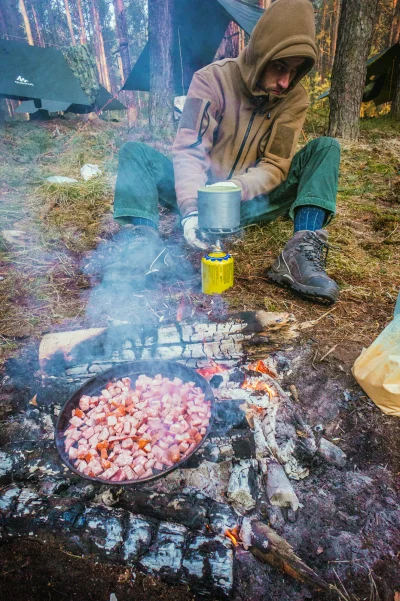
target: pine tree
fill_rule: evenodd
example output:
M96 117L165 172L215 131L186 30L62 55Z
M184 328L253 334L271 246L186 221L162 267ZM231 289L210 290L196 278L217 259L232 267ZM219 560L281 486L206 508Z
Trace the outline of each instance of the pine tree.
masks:
M172 21L173 0L151 0L148 7L149 11L149 33L150 55L150 88L149 111L149 125L153 132L173 133L173 113L174 83L172 57L173 40Z
M330 96L330 112L328 132L330 136L351 139L357 139L359 132L359 122L362 99L366 77L366 63L371 45L373 29L377 11L378 0L342 0L342 6L339 24L337 48L333 69Z
M68 26L71 38L72 45L76 45L76 41L73 27L71 15L69 6L69 2L68 0L64 0L65 9Z
M131 68L128 31L125 9L123 0L114 0L114 6L116 25L118 41L119 41L119 52L121 57L124 79L126 80L130 74Z
M83 45L87 43L86 32L85 24L82 11L81 0L77 0L77 8L79 20L80 28L80 41Z
M106 57L102 32L100 24L100 20L98 10L98 4L95 0L91 0L91 7L93 22L94 36L95 44L97 52L97 60L99 69L100 81L107 90L111 90L111 86L110 82L107 62Z
M400 42L400 0L394 0L393 12L391 30L390 35L390 39L389 41L390 45L394 45L396 43Z
M30 24L28 16L25 5L24 0L19 0L19 5L21 13L23 18L25 30L28 42L30 45L34 45L34 43Z

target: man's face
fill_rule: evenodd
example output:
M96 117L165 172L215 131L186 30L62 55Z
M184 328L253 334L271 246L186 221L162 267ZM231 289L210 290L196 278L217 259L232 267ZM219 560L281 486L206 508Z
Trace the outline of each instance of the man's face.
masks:
M267 64L261 77L258 83L258 87L266 93L271 93L278 96L286 90L296 75L299 68L304 62L304 58L292 57L281 59L271 61Z

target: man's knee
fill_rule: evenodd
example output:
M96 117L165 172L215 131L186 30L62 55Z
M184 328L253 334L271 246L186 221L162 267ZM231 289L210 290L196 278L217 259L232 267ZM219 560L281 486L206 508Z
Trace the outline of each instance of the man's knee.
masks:
M340 145L337 139L330 137L326 136L322 136L309 141L308 145L313 152L316 152L325 149L331 149L329 148L336 149L340 154Z
M145 143L134 141L128 141L122 145L119 152L119 156L138 156L142 155L145 151L147 145Z

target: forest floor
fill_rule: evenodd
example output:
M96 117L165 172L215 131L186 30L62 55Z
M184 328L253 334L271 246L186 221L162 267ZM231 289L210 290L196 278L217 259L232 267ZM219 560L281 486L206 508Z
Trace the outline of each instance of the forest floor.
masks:
M151 141L144 129L129 130L123 123L75 118L34 122L14 121L2 127L0 139L0 285L0 368L6 374L9 358L21 356L27 346L36 346L46 332L107 324L87 316L86 309L91 282L84 268L94 250L118 229L112 218L112 204L119 148L127 140ZM371 343L392 318L400 280L400 147L399 126L386 118L363 120L360 140L355 143L343 143L337 216L329 228L331 248L328 259L328 272L342 287L339 302L332 307L312 303L270 283L265 276L265 270L274 260L291 234L291 223L284 218L265 226L252 226L229 249L235 259L235 286L224 294L222 302L202 295L198 284L200 277L200 255L182 247L193 266L195 287L177 286L169 293L159 314L165 322L194 315L198 312L211 315L231 311L260 309L292 312L303 327L302 342L313 346L313 367L320 365L337 381L342 377L349 381L352 365L362 349ZM397 418L389 418L370 405L365 413L360 404L356 414L345 422L348 436L374 442L376 462L389 464L393 474L400 473L400 428ZM103 171L103 176L84 182L80 175L80 167L86 163L97 163ZM175 227L175 219L165 215L162 233L167 239L180 240L180 233ZM302 142L323 134L323 128L317 119L310 118L305 130ZM77 184L51 184L44 179L52 175L61 175L79 179ZM169 144L156 139L154 146L167 154L170 150Z
M0 234L0 333L1 339L0 362L21 346L25 337L40 337L46 331L65 326L66 319L79 323L84 319L86 296L81 293L91 285L81 269L82 262L101 241L110 237L117 229L111 213L119 147L128 139L150 141L144 130L128 132L122 123L57 119L44 122L14 122L6 124L0 143L2 162L0 166L0 216L1 230L22 232L7 240ZM310 302L270 283L265 276L265 270L272 263L290 236L292 227L289 220L282 219L265 226L252 226L229 249L235 259L235 286L223 295L230 310L262 309L293 312L300 323L315 321L306 332L318 343L317 358L334 348L329 356L351 366L363 346L368 346L391 319L400 281L399 245L400 241L400 144L397 125L388 119L377 118L363 121L361 137L357 143L343 143L337 216L329 228L331 248L328 259L328 272L341 286L340 302L330 308ZM187 301L187 290L175 291L170 308L171 314L185 301L199 307L208 301L196 289ZM79 171L84 163L97 163L103 171L103 176L84 182ZM51 175L63 175L81 180L75 185L50 184L43 179ZM163 231L165 236L179 237L181 233L173 230L175 220L165 217ZM304 142L319 134L313 123L304 134ZM186 250L198 273L200 257ZM156 140L155 146L168 154L169 145Z

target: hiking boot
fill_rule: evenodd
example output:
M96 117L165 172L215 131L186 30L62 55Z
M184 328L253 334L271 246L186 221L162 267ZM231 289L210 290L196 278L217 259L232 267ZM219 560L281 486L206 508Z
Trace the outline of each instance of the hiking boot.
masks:
M328 233L324 230L313 231L303 230L295 233L292 239L288 242L275 262L267 273L267 277L275 282L288 287L306 296L317 298L333 303L337 301L339 293L339 286L325 273L326 260L329 247L327 243Z
M113 237L108 246L104 264L104 272L103 281L131 281L144 287L151 279L166 279L172 275L174 270L174 263L167 248L155 229L147 226L126 225Z

